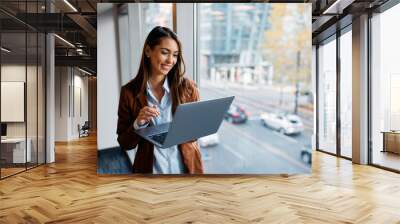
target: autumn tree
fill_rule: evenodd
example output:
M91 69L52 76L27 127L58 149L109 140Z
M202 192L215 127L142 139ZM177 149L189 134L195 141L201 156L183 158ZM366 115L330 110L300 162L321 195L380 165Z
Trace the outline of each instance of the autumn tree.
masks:
M298 81L308 86L310 85L311 77L311 8L309 4L272 4L271 12L269 17L270 29L266 31L263 46L263 51L267 58L274 65L274 79L275 81L285 85L295 85ZM300 61L298 63L298 56Z

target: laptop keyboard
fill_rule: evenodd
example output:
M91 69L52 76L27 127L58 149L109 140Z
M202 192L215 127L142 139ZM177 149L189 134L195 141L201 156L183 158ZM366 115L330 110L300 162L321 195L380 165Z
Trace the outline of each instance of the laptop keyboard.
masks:
M149 136L149 138L150 138L157 142L161 144L163 144L164 141L166 137L168 132L163 132L165 133L161 133L156 135Z

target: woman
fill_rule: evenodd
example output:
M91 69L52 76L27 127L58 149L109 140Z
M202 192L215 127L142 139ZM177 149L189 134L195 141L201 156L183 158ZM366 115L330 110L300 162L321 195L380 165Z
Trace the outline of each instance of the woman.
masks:
M138 173L175 174L182 173L199 174L203 173L203 166L199 147L196 141L187 142L173 147L162 149L155 146L151 143L135 133L135 130L152 125L157 125L171 121L178 104L200 100L198 90L194 82L184 77L184 62L182 56L182 51L181 44L176 34L168 28L156 26L149 34L145 41L139 69L135 78L122 87L120 96L118 114L118 125L117 129L118 141L122 149L128 150L133 149L137 146L136 154L133 166L133 172Z

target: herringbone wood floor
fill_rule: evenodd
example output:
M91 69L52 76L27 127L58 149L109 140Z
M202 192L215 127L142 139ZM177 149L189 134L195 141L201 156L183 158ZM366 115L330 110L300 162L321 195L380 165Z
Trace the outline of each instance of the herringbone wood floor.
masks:
M199 176L190 177L100 176L96 175L96 139L92 137L65 144L56 144L56 163L40 167L7 179L0 181L0 223L178 223L374 223L400 223L400 175L372 167L355 165L348 161L321 153L315 153L313 159L313 173L309 175L277 176Z

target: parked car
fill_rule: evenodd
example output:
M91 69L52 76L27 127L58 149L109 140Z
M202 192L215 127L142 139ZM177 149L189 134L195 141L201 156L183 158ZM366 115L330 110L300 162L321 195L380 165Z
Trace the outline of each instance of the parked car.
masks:
M216 134L213 134L199 138L198 140L200 147L208 147L217 145L219 142L219 137L218 133L214 133Z
M264 126L269 127L280 132L281 133L287 135L299 134L300 133L304 130L304 126L299 116L293 114L275 113L264 113L260 115L261 121Z
M313 163L312 162L312 152L311 145L304 145L300 153L300 157L303 162L309 164Z
M247 121L248 117L247 113L246 112L242 107L235 105L231 105L227 112L224 116L224 119L229 122L234 123L244 123Z

